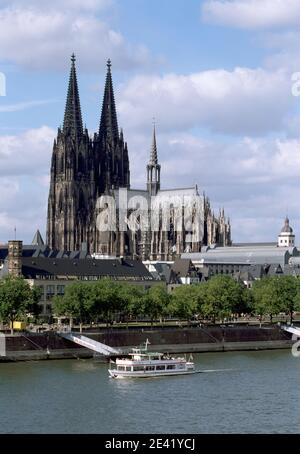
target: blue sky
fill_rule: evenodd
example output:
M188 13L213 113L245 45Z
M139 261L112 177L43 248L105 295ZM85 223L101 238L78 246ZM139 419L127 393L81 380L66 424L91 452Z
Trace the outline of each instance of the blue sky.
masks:
M164 187L197 185L209 195L216 211L223 206L232 223L233 241L274 241L287 212L296 233L300 235L299 179L300 159L300 99L291 95L291 75L300 70L300 60L297 43L300 37L300 2L296 0L88 0L55 0L51 2L34 0L0 0L0 71L6 75L7 96L0 98L0 236L0 242L6 242L17 226L18 236L26 242L32 239L35 229L39 227L44 237L49 179L49 163L57 127L62 124L70 64L70 54L75 51L83 117L91 134L98 128L107 58L112 58L115 91L119 120L128 142L131 165L132 186L145 186L145 170L151 139L152 117L156 117L159 155L162 166L162 181Z

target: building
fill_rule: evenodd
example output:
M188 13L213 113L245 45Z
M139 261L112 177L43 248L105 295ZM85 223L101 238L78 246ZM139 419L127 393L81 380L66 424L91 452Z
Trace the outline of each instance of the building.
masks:
M58 129L57 137L54 142L51 166L51 179L48 203L47 234L47 245L53 250L69 251L85 250L92 254L133 257L140 257L144 260L171 260L185 251L199 252L203 243L208 245L216 243L225 246L231 243L231 226L222 209L217 217L213 212L208 198L199 193L197 186L186 188L162 189L161 167L159 163L155 127L153 133L152 144L149 162L145 163L147 179L145 183L145 189L132 189L130 183L130 169L128 149L122 129L119 130L113 86L110 59L107 64L107 71L99 130L91 139L87 129L83 127L74 55L71 61L71 70L63 126ZM200 223L195 227L199 230L198 241L191 241L191 230L182 224L180 229L174 229L178 221L172 200L179 200L179 210L187 212L185 201L186 196L192 198L203 212ZM100 231L97 222L107 215L107 206L100 201L109 195L116 201L117 209L116 217L117 225L105 231ZM147 208L142 208L148 219L151 217L152 203L154 197L158 214L155 220L158 225L141 228L141 215L137 215L131 223L131 217L141 200L147 204ZM166 200L170 202L170 215L168 220L169 230L163 229L164 204ZM120 189L126 190L127 204L125 216L120 207ZM191 219L195 218L192 206ZM124 225L120 229L120 221Z
M22 241L9 241L8 244L0 247L0 279L8 275L24 277L30 284L41 288L41 298L39 303L42 307L42 311L41 315L47 318L52 314L52 300L55 295L64 295L66 287L75 281L92 282L105 278L108 278L114 281L122 283L129 283L140 286L146 289L153 285L157 285L158 281L153 276L147 269L142 262L137 260L120 258L116 259L96 259L87 254L87 252L79 251L68 252L64 251L54 251L44 245L33 244L22 247Z
M300 275L300 251L295 245L295 237L293 234L293 229L290 227L288 218L286 218L283 226L278 236L278 241L273 243L251 243L233 244L229 247L220 247L216 245L212 245L202 249L200 253L184 253L180 256L185 259L190 259L199 270L205 270L209 277L219 274L225 274L233 276L246 282L250 282L265 276L291 274L296 276Z

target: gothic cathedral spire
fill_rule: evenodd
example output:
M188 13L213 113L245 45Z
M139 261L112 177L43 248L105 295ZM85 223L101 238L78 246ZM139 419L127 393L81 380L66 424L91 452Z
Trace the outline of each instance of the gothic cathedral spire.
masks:
M125 187L129 188L130 184L130 178L129 163L127 145L124 141L123 132L119 133L117 116L111 70L111 60L109 59L107 63L107 72L103 100L99 131L94 143L94 153L97 164L95 167L96 172L97 190L97 194L110 193L111 191L120 187Z
M149 162L147 166L147 188L150 195L156 195L160 187L160 175L161 167L158 163L158 157L156 139L156 129L154 123L153 132L152 145L151 149L150 158Z
M79 91L77 81L75 63L75 54L71 58L71 68L67 96L63 127L58 129L58 134L53 147L50 188L48 202L47 239L47 243L52 249L65 250L78 250L87 244L89 240L90 208L95 190L93 163L91 144L87 129L83 130L83 125L80 104Z
M107 63L107 71L105 87L100 124L99 131L100 140L108 140L117 143L119 139L119 133L117 117L115 102L111 70L111 60L109 59Z
M69 82L65 111L63 127L63 132L66 134L70 134L77 142L82 137L83 133L83 127L81 111L79 93L77 81L75 62L76 60L74 53L71 58L71 68Z

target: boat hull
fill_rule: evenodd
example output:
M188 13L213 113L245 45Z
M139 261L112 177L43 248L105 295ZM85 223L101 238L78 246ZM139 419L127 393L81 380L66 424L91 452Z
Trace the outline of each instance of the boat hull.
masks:
M150 378L166 376L170 376L187 375L197 373L197 371L190 369L192 370L174 371L164 371L160 372L156 371L157 372L147 371L136 372L134 373L130 372L126 373L127 372L121 372L114 370L109 370L109 374L111 378L118 379L139 378Z

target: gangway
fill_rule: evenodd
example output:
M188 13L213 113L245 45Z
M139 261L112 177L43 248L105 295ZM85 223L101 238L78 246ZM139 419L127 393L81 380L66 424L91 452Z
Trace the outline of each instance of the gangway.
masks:
M300 337L300 327L298 327L291 325L283 325L279 326L285 331L296 335L299 337Z
M120 351L111 347L107 345L91 339L81 334L76 333L69 331L57 331L57 334L64 338L82 346L101 354L107 356L115 355L120 353Z

